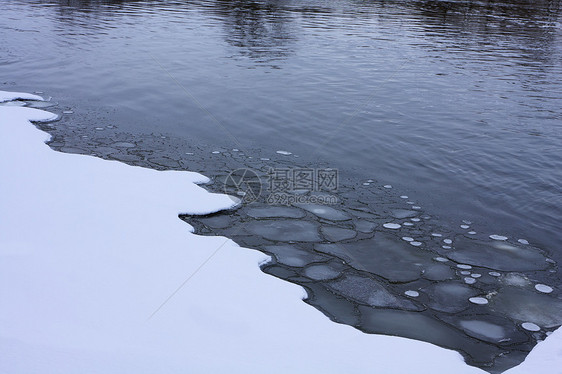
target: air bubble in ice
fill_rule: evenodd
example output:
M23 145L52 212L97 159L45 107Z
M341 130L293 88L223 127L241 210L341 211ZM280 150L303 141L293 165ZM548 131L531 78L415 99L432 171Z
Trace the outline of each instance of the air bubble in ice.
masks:
M498 272L492 271L488 273L491 276L495 277L499 277L502 275Z
M411 221L415 222L419 222L421 220L418 218L411 218Z
M442 234L438 233L432 233L431 235L435 237L442 237Z
M383 187L387 189L391 189L393 187L390 185L384 185Z
M383 227L390 229L398 229L402 226L400 224L392 223L387 223L383 224Z
M527 245L530 243L525 239L518 239L518 242L525 245Z
M452 240L450 239L444 239L443 242L447 244L452 244Z
M410 237L402 237L402 241L403 240L410 242L414 241L414 239Z
M472 269L472 266L470 265L463 264L459 264L458 263L457 268L462 269L468 270Z
M281 150L276 151L277 154L284 155L291 155L292 153L287 151Z
M410 245L415 246L417 247L422 245L422 243L418 241L413 241L409 242Z
M463 229L467 229L471 226L467 225L461 225L459 226Z
M465 283L468 284L474 284L476 281L476 279L469 277L465 277L464 280Z

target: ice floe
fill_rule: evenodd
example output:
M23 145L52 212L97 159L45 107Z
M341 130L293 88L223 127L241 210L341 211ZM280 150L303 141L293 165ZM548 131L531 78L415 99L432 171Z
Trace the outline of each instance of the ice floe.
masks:
M508 239L508 237L500 235L492 234L494 235L490 235L489 237L494 240L500 241L504 241Z
M543 284L536 284L535 287L536 290L543 293L551 293L553 292L553 288L547 285Z
M483 305L488 304L488 300L484 297L472 297L468 299L471 303L479 305Z

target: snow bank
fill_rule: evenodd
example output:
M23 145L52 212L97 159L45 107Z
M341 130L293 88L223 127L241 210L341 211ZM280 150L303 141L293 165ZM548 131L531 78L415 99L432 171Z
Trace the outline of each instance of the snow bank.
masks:
M30 100L43 101L43 98L37 95L29 94L28 93L14 92L0 91L0 102L12 101L13 100L19 99L26 100Z
M400 338L364 334L348 326L333 323L315 309L302 302L303 288L261 273L257 265L266 257L261 253L241 248L225 237L204 237L191 234L189 226L177 218L179 212L203 213L231 207L233 203L228 196L209 193L195 184L208 180L200 174L187 172L164 172L129 166L92 157L54 152L43 142L49 137L27 122L51 120L55 116L45 111L22 107L0 107L0 314L0 373L234 373L238 372L305 373L312 372L335 373L372 372L389 373L482 373L479 369L467 366L458 353L421 342ZM194 276L150 319L151 314L195 271ZM24 96L0 92L0 97L7 99ZM217 250L216 255L200 267Z

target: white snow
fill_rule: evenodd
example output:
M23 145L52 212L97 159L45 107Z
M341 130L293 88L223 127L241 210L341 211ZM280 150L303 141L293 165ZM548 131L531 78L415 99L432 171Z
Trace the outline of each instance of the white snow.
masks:
M538 343L533 350L532 350L523 363L503 373L505 374L525 374L534 373L557 374L562 374L562 329L559 328L551 334L543 341Z
M11 101L18 99L25 100L29 100L44 101L42 97L35 95L27 93L18 92L14 92L0 91L0 102L4 102Z
M305 293L301 287L264 274L257 266L269 257L238 246L229 239L214 236L202 237L190 233L190 226L177 218L180 212L203 214L231 207L234 201L226 195L209 193L195 184L207 182L207 178L197 173L150 170L92 157L54 152L43 143L49 137L27 122L53 119L54 115L37 109L0 106L0 260L0 292L2 303L0 310L0 373L202 373L256 373L313 372L333 373L378 371L391 374L415 372L419 374L460 373L484 373L479 369L465 365L459 353L426 343L397 337L364 334L349 326L334 323L317 310L302 302ZM540 345L539 360L531 355L527 361L536 362L531 371L542 366L544 352L558 350L561 335L559 330ZM562 367L560 356L548 354L550 371ZM0 92L4 101L23 95ZM409 359L397 361L396 351ZM154 316L149 317L172 295Z

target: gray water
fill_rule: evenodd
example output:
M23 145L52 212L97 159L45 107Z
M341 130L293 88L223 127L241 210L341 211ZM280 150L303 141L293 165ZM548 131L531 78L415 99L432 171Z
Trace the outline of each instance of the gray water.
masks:
M270 159L274 165L325 166L340 169L343 220L319 217L299 207L305 225L275 215L270 206L257 222L246 207L230 216L216 216L199 219L201 232L222 234L271 254L275 260L263 270L308 288L309 301L335 321L349 324L368 332L407 336L460 350L471 364L498 372L521 361L543 334L560 324L557 264L545 263L545 255L562 262L560 223L562 202L562 51L559 1L464 2L426 1L35 1L11 0L3 2L0 18L0 90L42 91L59 104L53 111L72 110L53 130L53 147L68 152L91 153L149 167L198 170L212 177L226 173L236 165L264 170L270 160L251 164L231 148ZM383 225L390 219L403 224L411 219L395 213L408 207L399 197L403 193L422 207L421 222L390 235ZM554 299L536 293L533 287L539 281L555 286ZM490 294L491 307L476 307L468 302L469 296ZM535 317L543 329L540 333L525 332L520 324ZM453 239L452 250L441 248L441 238L430 237L436 230ZM509 244L501 248L488 238L489 233L509 236ZM413 235L427 252L421 252L400 238ZM464 219L477 234L475 239L459 228ZM383 251L382 262L373 260L366 250ZM404 299L407 290L419 290L419 299ZM516 238L528 239L533 249L528 251ZM300 157L275 155L280 148ZM470 272L456 267L465 263L474 264ZM473 274L483 275L469 285L465 281ZM519 311L514 311L513 300L523 300ZM287 229L296 237L287 246ZM425 325L430 331L402 327ZM532 305L543 307L540 319ZM200 154L195 162L185 152ZM490 270L501 271L501 277L489 275ZM362 186L369 179L376 180L371 187ZM381 187L391 183L393 193Z

